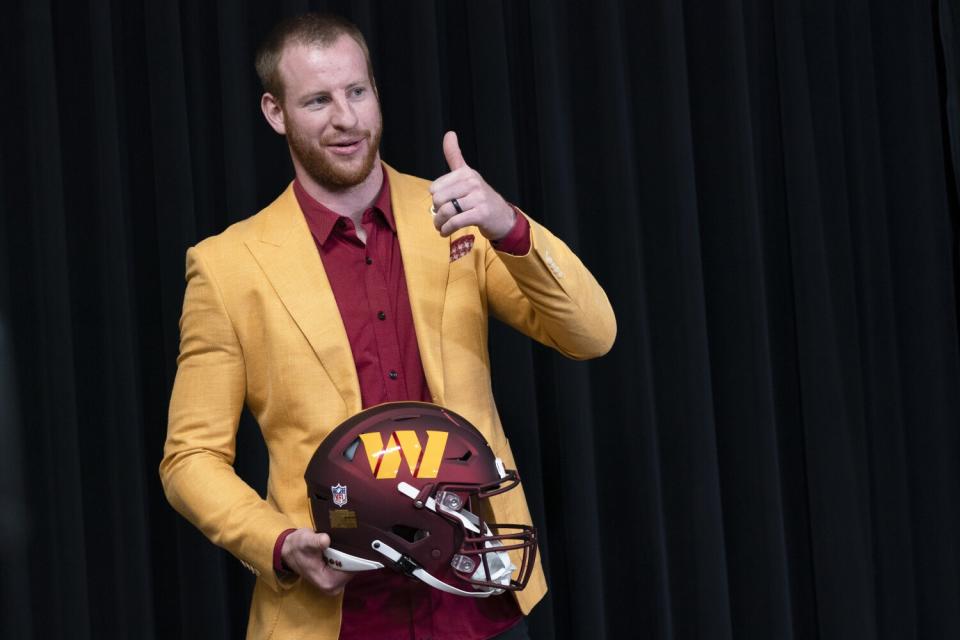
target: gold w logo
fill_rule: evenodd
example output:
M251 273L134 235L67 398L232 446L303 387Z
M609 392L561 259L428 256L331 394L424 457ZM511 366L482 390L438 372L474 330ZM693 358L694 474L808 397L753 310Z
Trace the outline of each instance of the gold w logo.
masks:
M412 476L418 478L437 478L448 435L447 431L427 431L427 443L424 449L415 431L409 430L399 430L391 433L384 442L379 432L361 434L360 438L367 453L367 459L373 473L377 479L395 478L401 463L401 455L406 462Z

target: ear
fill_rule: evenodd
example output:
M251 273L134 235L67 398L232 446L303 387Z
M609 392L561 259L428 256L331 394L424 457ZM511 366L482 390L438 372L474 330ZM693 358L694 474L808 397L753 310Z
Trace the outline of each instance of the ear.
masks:
M264 93L261 99L261 109L265 118L270 126L280 135L285 135L285 129L284 114L279 99L269 93Z

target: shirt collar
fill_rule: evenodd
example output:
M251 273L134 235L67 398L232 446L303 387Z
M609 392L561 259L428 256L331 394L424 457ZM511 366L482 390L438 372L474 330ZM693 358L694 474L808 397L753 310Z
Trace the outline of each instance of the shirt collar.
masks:
M325 244L339 219L343 216L322 204L306 192L299 180L294 179L294 192L301 209L306 217L310 229L319 245ZM396 227L392 209L387 169L383 166L383 182L380 190L370 208L380 211L385 221L392 231L396 234Z

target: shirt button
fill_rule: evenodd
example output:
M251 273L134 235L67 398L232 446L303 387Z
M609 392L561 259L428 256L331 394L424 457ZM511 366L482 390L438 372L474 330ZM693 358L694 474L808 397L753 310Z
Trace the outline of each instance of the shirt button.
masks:
M390 370L388 374L389 378L394 380L398 378L399 373L395 370Z
M386 319L386 315L383 311L379 311L377 315L378 319L381 320L381 321Z
M373 262L372 258L370 258L369 256L365 258L365 262L367 265L371 265Z

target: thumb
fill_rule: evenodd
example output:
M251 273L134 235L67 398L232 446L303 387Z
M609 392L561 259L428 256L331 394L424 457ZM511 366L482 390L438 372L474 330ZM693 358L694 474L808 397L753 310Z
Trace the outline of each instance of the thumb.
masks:
M459 146L457 134L452 131L447 131L444 136L442 146L447 163L451 171L467 166Z
M316 549L321 552L326 550L330 545L331 541L329 535L325 533L316 533L314 537L313 544Z

